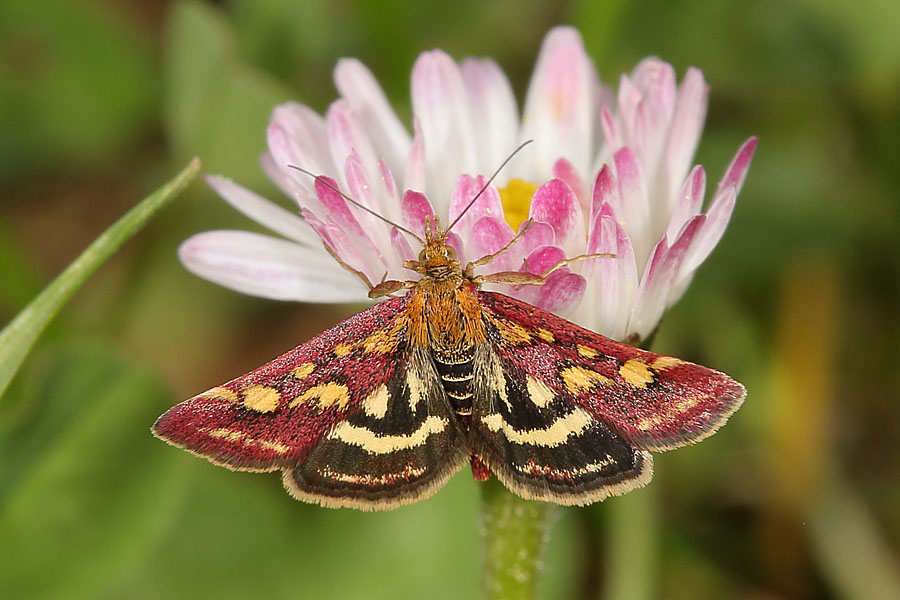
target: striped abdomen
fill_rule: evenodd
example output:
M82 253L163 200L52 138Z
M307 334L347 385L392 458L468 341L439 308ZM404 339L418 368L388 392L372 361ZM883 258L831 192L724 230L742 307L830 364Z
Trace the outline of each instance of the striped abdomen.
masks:
M472 410L473 391L472 386L474 375L474 347L452 354L442 354L434 351L432 355L440 378L451 407L460 418L460 423L467 428Z

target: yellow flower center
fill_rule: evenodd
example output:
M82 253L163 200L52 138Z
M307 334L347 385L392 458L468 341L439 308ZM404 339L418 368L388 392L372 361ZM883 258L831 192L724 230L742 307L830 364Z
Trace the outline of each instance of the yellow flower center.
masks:
M516 178L515 178L509 181L505 187L499 189L500 198L504 210L505 218L514 231L518 231L519 226L527 219L532 198L539 185Z

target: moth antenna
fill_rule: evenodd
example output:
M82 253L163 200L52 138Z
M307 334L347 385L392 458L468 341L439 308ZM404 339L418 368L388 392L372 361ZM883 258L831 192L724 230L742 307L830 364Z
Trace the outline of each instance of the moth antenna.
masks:
M332 184L322 176L313 173L301 167L294 165L287 165L287 166L312 177L317 181L319 181L341 196L347 201L359 208L403 232L407 233L424 246L426 241L410 230L386 218L358 202Z
M444 232L446 235L461 218L474 204L486 190L505 167L524 147L533 142L532 138L522 143L516 148L512 152L501 164L490 177L486 183L460 213L450 224Z

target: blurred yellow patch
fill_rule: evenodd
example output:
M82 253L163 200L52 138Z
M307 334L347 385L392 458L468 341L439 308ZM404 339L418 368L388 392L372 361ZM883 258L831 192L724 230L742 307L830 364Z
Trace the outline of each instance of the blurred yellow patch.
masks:
M516 178L510 180L504 188L500 188L499 192L506 220L513 230L518 231L519 226L527 219L532 198L539 185Z

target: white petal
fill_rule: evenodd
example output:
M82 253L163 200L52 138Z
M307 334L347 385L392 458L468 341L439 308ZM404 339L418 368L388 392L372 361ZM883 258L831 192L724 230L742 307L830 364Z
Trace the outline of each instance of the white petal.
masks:
M443 51L435 50L421 54L412 69L412 102L414 113L421 123L428 176L428 196L447 196L453 188L460 173L475 173L476 163L475 139L465 86L458 65Z
M374 173L377 169L378 159L371 142L348 101L341 99L332 103L329 108L326 117L329 145L334 163L340 170L340 179L343 189L346 189L345 168L346 162L349 156L356 154L367 173Z
M307 246L314 246L318 244L319 240L314 231L298 216L293 214L277 205L224 177L215 175L210 175L205 178L208 184L225 200L232 206L253 220L265 226L273 231Z
M592 157L597 76L592 63L585 52L580 34L572 27L555 27L545 37L529 87L524 108L522 139L535 139L535 149L527 151L532 165L531 179L539 181L549 179L553 163L561 157L568 159L579 173L587 173Z
M470 58L463 61L460 68L468 94L469 105L474 129L478 136L476 172L484 174L492 172L500 165L515 148L518 133L519 115L512 89L504 73L494 61L486 59L481 60ZM516 174L512 165L507 165L507 180Z
M660 167L660 188L665 198L674 199L689 169L703 129L706 115L709 89L700 70L695 68L689 68L678 90L676 103L663 160Z
M235 231L212 231L195 235L184 242L179 249L179 255L184 265L193 273L221 285L240 292L272 299L308 302L362 302L367 300L367 291L361 282L343 269L320 248L310 248L283 240L249 232Z
M312 190L311 178L288 168L287 165L299 166L314 173L335 177L340 172L330 156L325 122L323 118L305 105L289 102L276 107L272 114L267 132L267 139L269 150L278 168L285 171L289 177L298 181L301 187Z
M360 121L372 140L378 154L384 158L393 172L399 173L403 167L411 142L410 135L399 119L371 71L357 59L345 58L339 61L335 69L334 78L337 89L359 116Z

